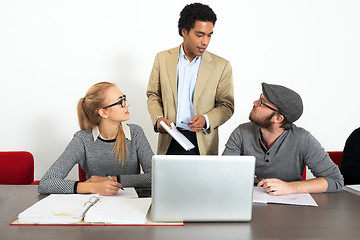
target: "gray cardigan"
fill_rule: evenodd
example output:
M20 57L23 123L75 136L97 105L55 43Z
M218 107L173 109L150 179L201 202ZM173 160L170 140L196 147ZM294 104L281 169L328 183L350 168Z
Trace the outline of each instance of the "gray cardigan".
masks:
M284 131L278 138L274 144L270 149L266 149L262 143L260 129L255 123L248 122L240 125L233 131L226 145L223 155L251 155L256 157L256 165L255 174L260 178L277 178L286 181L301 181L305 165L308 166L315 177L324 177L328 183L328 187L327 192L341 191L344 184L343 178L337 165L333 162L317 140L306 130L293 125L292 129Z
M124 187L151 187L151 159L154 154L144 133L140 126L133 124L127 124L130 128L131 140L126 139L127 149L127 160L123 166L119 163L113 150L115 140L105 140L98 138L94 141L92 133L87 131L81 130L75 133L73 138L62 154L44 175L39 183L38 190L40 194L63 193L75 193L76 181L65 179L68 174L75 164L79 164L84 170L88 178L92 176L106 176L106 174L113 176L120 175L121 183ZM143 170L145 174L140 174L140 166Z

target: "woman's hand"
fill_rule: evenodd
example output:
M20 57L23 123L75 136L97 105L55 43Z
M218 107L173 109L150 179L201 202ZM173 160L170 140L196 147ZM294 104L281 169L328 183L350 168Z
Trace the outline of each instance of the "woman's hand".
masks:
M110 179L107 180L93 183L94 185L93 189L93 193L98 193L101 195L110 196L114 195L118 193L119 188L123 187L122 186L120 183L111 181Z
M98 194L107 196L111 196L117 194L119 188L123 188L121 184L115 181L111 181L108 177L92 176L84 182L79 182L77 186L77 193L83 194L86 193Z
M97 183L105 181L109 181L110 179L108 177L92 176L90 178L85 181L86 182L90 182Z

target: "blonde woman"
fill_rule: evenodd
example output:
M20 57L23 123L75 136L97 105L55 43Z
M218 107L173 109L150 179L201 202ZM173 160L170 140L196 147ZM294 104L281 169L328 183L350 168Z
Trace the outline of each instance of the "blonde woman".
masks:
M92 86L87 92L84 98L79 99L77 110L79 123L81 130L75 133L73 138L62 154L41 179L38 189L39 193L45 194L58 193L98 193L102 195L115 195L121 187L151 187L151 160L153 152L141 127L133 124L127 124L124 122L130 118L128 109L130 105L125 96L113 83L105 82L101 82ZM71 169L78 163L85 171L88 179L84 182L80 182L71 180L64 180ZM140 167L143 169L144 173L140 175ZM114 181L110 180L109 175Z

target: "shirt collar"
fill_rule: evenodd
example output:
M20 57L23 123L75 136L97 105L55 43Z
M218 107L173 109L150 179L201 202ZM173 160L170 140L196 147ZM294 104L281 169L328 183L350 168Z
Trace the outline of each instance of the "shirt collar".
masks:
M183 48L183 44L181 44L180 48L179 57L182 62L184 60L189 61L188 58L187 58ZM200 57L202 56L196 56L192 62L195 63L202 58Z
M124 122L121 122L124 134L127 139L131 141L130 127ZM103 138L100 133L98 126L96 126L92 129L92 133L94 141L96 141L96 139L100 136L102 138Z
M259 129L257 138L259 139L259 144L260 142L261 147L264 151L265 152L266 152L272 148L275 149L279 148L277 146L281 144L283 141L283 140L287 135L289 131L290 130L284 130L275 141L275 142L270 149L268 149L266 148L264 142L263 144L262 135L260 128Z

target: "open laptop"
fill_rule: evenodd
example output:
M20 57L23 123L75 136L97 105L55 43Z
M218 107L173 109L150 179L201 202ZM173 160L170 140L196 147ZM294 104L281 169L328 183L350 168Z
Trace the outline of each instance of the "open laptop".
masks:
M152 159L152 198L151 217L153 221L195 221L199 222L206 221L250 221L252 216L252 202L255 167L255 157L251 156L217 156L161 155L154 155Z

